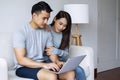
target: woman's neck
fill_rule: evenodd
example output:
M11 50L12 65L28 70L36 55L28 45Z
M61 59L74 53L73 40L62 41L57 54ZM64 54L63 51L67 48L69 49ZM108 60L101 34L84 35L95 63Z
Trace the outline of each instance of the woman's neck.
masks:
M53 31L57 33L55 29L55 26L53 24L52 29Z
M55 25L53 25L52 28L53 31L58 34L62 32L57 32L55 28Z

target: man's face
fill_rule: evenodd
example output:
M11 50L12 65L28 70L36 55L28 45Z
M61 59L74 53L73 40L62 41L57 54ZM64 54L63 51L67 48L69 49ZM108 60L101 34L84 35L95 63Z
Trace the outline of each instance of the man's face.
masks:
M36 26L36 28L44 28L46 25L50 16L50 13L49 13L45 11L41 11L41 12L36 14L36 13L33 14L34 18L34 22Z

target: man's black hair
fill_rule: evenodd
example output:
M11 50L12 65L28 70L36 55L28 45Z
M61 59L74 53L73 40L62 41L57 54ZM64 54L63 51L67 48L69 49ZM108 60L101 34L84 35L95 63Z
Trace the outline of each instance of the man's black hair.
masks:
M43 10L44 10L49 13L53 11L52 10L50 6L45 2L43 1L41 1L37 3L32 6L31 14L35 13L40 12Z

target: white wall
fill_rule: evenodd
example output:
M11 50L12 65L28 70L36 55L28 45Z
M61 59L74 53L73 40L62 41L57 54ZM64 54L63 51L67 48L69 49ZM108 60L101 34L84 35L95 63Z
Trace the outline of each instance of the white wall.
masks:
M22 26L29 21L30 21L31 17L31 13L30 13L32 5L37 2L41 0L21 0L23 1L19 0L20 1L16 0L0 0L0 19L1 17L0 22L1 22L0 25L0 32L12 32L18 28ZM51 15L51 17L49 21L49 23L50 23L53 17L59 10L63 10L63 8L64 4L77 3L88 3L89 5L89 13L90 19L89 24L79 25L79 32L82 36L83 47L85 44L85 46L89 46L93 47L94 51L94 55L95 67L97 67L97 0L43 0L47 2L48 2L53 9L54 10ZM74 33L74 29L73 27L72 33Z
M118 21L118 15L117 6L118 2L117 1L119 0L98 0L98 13L99 11L98 20L98 42L97 40L98 45L97 49L98 53L98 70L99 72L107 70L114 68L119 67L120 63L119 65L119 57L120 59L119 54L120 56L119 49L119 45L120 45L118 41L119 41L118 38L119 40Z
M119 52L118 50L119 56L119 67L120 65L120 0L118 0L118 35L119 33L118 37L118 41L119 41L118 45L119 47L118 48Z

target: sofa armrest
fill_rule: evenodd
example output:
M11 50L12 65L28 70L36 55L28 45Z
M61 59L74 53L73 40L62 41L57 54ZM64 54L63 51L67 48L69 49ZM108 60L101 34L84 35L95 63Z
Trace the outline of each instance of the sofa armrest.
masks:
M82 55L86 55L86 56L80 64L81 68L82 66L84 70L85 67L89 67L87 68L90 70L84 72L86 73L86 72L90 75L88 77L87 75L87 80L94 80L94 63L93 59L94 61L93 53L93 49L91 47L83 46L79 46L71 45L70 48L69 52L70 50L70 56L68 57L73 57ZM89 71L89 72L88 73L88 71Z
M0 80L8 80L8 68L6 60L2 58L0 58Z

